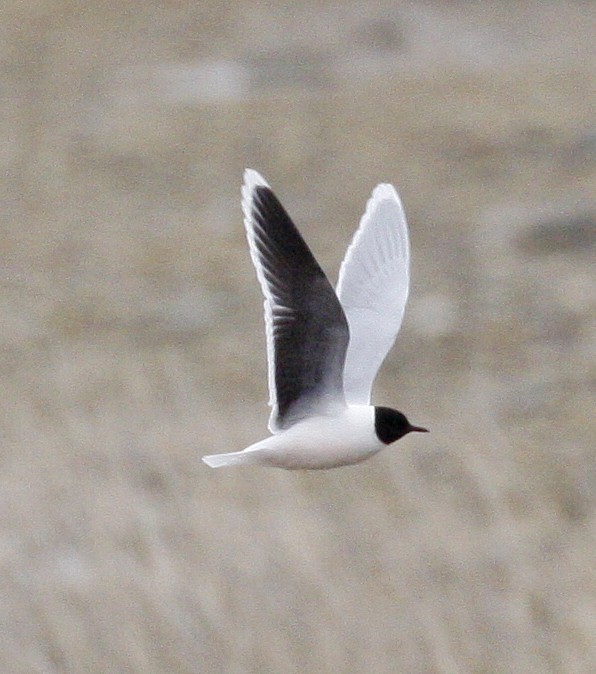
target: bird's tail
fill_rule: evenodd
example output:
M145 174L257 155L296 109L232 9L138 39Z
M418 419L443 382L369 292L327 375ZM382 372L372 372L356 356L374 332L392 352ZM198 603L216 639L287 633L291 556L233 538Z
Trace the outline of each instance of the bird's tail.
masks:
M245 465L254 463L255 455L251 456L249 451L244 450L237 452L203 456L202 461L213 468L223 467L237 465Z

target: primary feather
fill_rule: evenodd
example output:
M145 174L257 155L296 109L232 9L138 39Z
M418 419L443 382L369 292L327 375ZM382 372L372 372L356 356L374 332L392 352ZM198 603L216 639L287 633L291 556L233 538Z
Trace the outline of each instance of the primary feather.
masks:
M247 170L242 192L244 219L251 255L265 299L265 310L271 413L269 426L272 433L281 430L312 414L320 414L330 407L345 404L343 389L343 371L349 336L348 325L340 303L333 288L302 237L268 184L256 171Z
M374 190L341 266L337 288L337 293L349 324L350 338L344 371L344 391L348 404L370 404L373 381L381 365L394 342L401 325L409 292L409 239L404 211L395 189L390 184L380 184Z

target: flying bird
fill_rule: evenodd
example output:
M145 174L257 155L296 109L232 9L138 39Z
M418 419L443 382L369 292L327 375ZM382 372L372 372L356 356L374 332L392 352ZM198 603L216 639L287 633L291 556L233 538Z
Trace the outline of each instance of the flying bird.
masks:
M203 461L210 466L255 465L294 469L327 469L361 462L412 431L427 432L425 428L410 424L405 415L395 409L371 405L371 389L378 370L394 342L402 322L409 289L409 240L405 215L398 195L391 184L379 184L374 190L341 266L336 291L332 286L296 227L268 184L255 170L246 169L242 191L244 221L250 252L264 296L271 415L269 421L270 436L238 452L203 456Z

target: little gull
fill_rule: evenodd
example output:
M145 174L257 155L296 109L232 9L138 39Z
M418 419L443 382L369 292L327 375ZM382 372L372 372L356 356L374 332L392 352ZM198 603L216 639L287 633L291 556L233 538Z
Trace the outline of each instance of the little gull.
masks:
M389 184L380 184L375 188L341 266L335 291L296 227L266 181L254 170L246 169L242 191L244 222L251 255L264 296L271 415L269 421L271 436L238 452L204 456L203 461L210 466L255 465L294 469L327 469L361 462L412 431L427 432L425 428L412 425L401 412L387 407L371 405L371 389L378 370L394 342L402 321L409 290L409 238L404 211L395 189Z

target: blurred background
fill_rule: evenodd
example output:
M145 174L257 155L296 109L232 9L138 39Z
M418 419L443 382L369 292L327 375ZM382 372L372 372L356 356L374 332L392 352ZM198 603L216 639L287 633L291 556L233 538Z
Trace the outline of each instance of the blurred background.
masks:
M93 2L4 0L0 30L0 236L1 262L0 669L5 674L346 672L591 674L596 671L596 602L595 301L593 271L596 214L595 3L577 0L369 2ZM255 469L211 470L199 461L202 454L238 450L265 436L268 413L262 302L241 223L240 182L246 165L263 173L291 213L332 281L374 185L384 180L397 185L411 228L413 285L402 332L377 381L374 400L403 410L432 434L410 437L360 466L314 473Z

